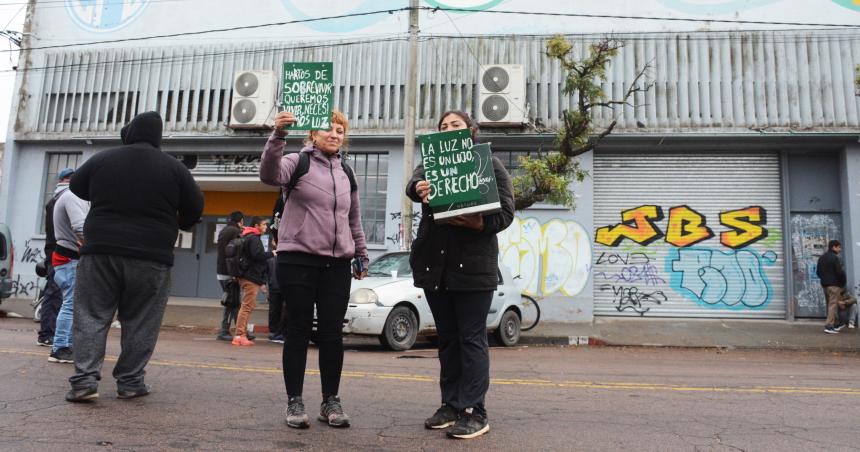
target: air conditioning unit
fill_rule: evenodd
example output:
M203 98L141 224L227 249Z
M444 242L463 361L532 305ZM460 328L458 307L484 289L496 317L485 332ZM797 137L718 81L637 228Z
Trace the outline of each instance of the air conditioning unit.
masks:
M478 123L483 126L520 126L528 122L528 108L526 102L526 83L523 65L506 64L480 65Z
M274 118L276 114L277 78L274 71L262 70L247 70L234 73L233 91L229 127L234 128L264 128L271 127L274 123Z

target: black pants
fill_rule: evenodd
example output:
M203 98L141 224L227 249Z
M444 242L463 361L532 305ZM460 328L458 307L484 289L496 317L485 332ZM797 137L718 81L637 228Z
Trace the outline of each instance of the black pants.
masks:
M219 334L231 335L230 330L231 324L235 324L238 316L238 312L241 304L238 299L235 304L231 306L229 305L224 307L224 310ZM218 280L219 283L222 289L225 293L229 290L229 284L232 282L238 285L238 282L227 280ZM238 297L242 296L240 293Z
M62 293L59 287L55 282L53 277L54 270L52 265L46 265L47 272L45 289L42 294L43 300L41 304L40 317L40 329L37 336L39 340L53 339L55 331L56 321L62 302Z
M269 304L268 323L270 335L284 335L285 333L283 312L285 300L283 292L278 289L271 289L270 287L268 297Z
M319 363L322 391L324 397L338 394L343 362L343 320L348 306L351 272L349 260L343 259L331 259L321 266L315 265L298 265L284 262L279 254L277 273L279 287L283 293L289 294L284 304L286 316L286 325L285 343L283 351L283 371L287 394L291 397L302 395L309 340L311 336L314 317L314 304L317 309L317 333L314 339L319 349Z
M425 291L428 303L433 315L437 330L440 367L440 383L442 402L460 410L471 408L485 415L485 396L489 386L489 353L486 328L486 322L493 295L493 291L469 292L440 291L436 292Z
M69 379L74 389L95 388L100 380L108 332L116 312L121 325L121 352L114 367L113 374L117 381L118 389L136 389L144 386L144 369L152 354L158 337L170 289L170 265L122 256L98 255L83 255L78 265L76 276L74 318L73 326L75 374Z

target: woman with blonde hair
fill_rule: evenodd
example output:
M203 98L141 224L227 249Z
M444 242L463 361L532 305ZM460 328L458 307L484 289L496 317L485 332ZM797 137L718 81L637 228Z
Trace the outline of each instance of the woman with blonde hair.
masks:
M344 162L341 150L347 134L348 122L342 113L333 110L330 130L311 131L301 152L284 155L286 129L296 121L291 112L280 112L275 119L275 129L265 145L260 164L260 180L267 184L282 187L286 198L284 212L278 228L277 275L280 288L287 296L284 307L286 315L283 373L288 399L286 412L288 427L307 428L309 424L302 397L308 345L313 325L315 306L318 324L315 341L319 349L319 365L323 398L318 419L333 427L349 427L349 417L344 413L338 393L343 363L342 322L347 309L351 276L361 280L367 273L354 271L350 261L357 259L365 270L368 263L367 250L360 215L359 196L351 170Z

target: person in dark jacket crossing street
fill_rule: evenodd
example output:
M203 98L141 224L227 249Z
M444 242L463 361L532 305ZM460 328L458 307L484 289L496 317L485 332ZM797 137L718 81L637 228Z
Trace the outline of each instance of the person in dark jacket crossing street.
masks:
M243 260L246 264L242 270L242 274L238 279L242 293L242 299L236 324L236 333L231 344L241 346L249 346L255 343L247 337L247 327L250 316L256 306L256 297L262 286L264 292L268 276L268 259L274 255L275 251L265 251L261 238L268 230L269 220L263 217L252 217L251 227L245 227L242 233L244 244L242 248Z
M217 240L216 277L222 289L227 297L220 329L216 339L226 341L233 341L233 336L230 331L231 325L237 321L240 304L237 294L241 292L236 286L238 282L235 276L229 275L226 262L225 250L230 241L240 236L244 227L244 214L240 211L230 212L228 222L222 229L218 235Z
M66 395L66 401L85 402L97 399L108 331L116 312L121 323L121 352L112 372L117 382L117 397L123 399L148 395L152 387L144 382L145 368L153 352L158 336L170 288L170 271L174 257L173 252L179 229L189 230L200 221L203 209L203 194L187 169L179 160L161 151L163 121L157 112L146 112L138 115L121 130L122 146L102 151L87 160L76 172L71 181L70 189L76 195L92 204L84 226L85 240L77 270L76 303L74 317L74 352L75 374L69 379L72 388Z
M843 265L839 255L842 249L841 244L838 240L831 240L828 244L828 249L818 260L816 272L820 280L824 292L827 310L827 316L825 328L825 333L832 334L836 334L845 326L839 322L838 315L839 308L838 303L840 299L847 280Z
M410 259L415 286L423 289L437 328L440 369L440 383L442 404L435 414L425 421L425 428L436 429L451 427L446 434L452 438L467 439L477 437L490 430L484 403L489 384L489 357L486 323L494 292L498 287L498 243L496 235L510 225L514 216L514 199L511 178L499 159L493 156L493 164L502 211L490 214L461 215L444 224L436 224L428 203L431 185L426 181L423 165L417 166L406 189L406 195L414 201L422 203L422 214L417 236L413 242ZM474 137L477 128L465 112L451 111L443 114L438 126L439 132L470 128Z

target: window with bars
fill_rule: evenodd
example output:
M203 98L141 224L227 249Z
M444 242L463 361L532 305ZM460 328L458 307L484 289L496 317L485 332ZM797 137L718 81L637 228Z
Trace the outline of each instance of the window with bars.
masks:
M538 158L538 152L530 150L499 150L493 149L493 155L499 158L511 176L516 176L521 174L522 170L519 158L521 157L534 158Z
M384 244L385 236L385 228L387 189L388 165L389 157L387 153L350 153L348 163L353 168L360 195L362 224L368 244Z
M40 226L39 231L41 234L45 234L45 222L44 207L50 200L53 196L58 180L58 175L61 170L65 168L69 168L76 169L79 165L81 158L81 153L49 153L47 156L45 176L43 183L43 198L38 210L40 219L39 222Z

